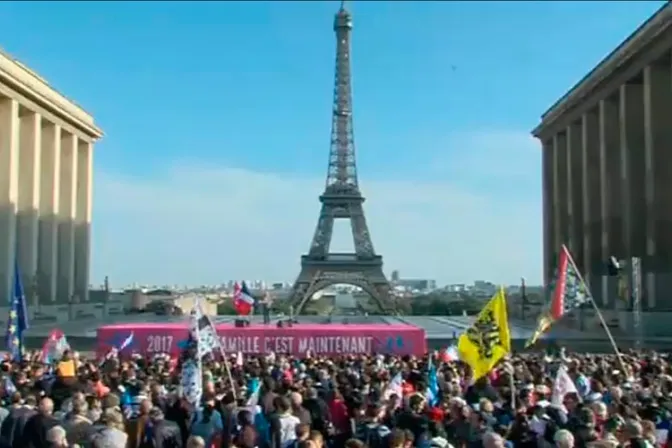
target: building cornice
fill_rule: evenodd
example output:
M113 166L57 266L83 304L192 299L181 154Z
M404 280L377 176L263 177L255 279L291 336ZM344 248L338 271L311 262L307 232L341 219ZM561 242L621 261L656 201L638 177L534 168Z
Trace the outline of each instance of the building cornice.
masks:
M636 30L623 42L607 56L592 70L544 113L541 118L541 123L531 132L534 136L539 138L547 128L578 104L584 101L609 80L611 74L624 65L629 63L634 57L672 25L672 2L668 1L653 15Z
M95 125L93 117L80 107L51 87L46 81L23 64L0 49L0 84L4 84L11 89L15 91L21 96L28 99L73 127L94 141L103 137L103 131Z

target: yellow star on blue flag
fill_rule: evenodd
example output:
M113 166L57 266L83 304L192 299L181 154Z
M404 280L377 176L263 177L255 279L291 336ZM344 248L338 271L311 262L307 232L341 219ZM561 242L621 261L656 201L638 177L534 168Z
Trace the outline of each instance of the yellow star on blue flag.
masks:
M13 359L21 359L23 354L23 332L28 329L28 319L25 296L18 263L16 263L14 273L13 292L11 300L10 309L7 325L6 338L6 344L9 352Z

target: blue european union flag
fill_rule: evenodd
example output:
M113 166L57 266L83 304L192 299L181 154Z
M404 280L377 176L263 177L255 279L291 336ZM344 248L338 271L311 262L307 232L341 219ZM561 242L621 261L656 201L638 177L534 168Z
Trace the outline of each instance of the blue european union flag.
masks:
M28 318L26 306L26 301L18 263L16 263L14 273L13 289L7 326L6 339L7 349L13 359L21 359L23 352L23 332L28 329Z

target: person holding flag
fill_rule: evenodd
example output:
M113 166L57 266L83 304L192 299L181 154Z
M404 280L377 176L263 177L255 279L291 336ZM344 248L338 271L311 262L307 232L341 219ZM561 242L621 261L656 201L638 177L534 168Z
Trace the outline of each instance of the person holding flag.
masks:
M100 364L101 366L108 360L118 356L121 352L132 344L134 339L134 332L132 331L121 343L113 345L108 352L104 357Z
M13 289L7 325L6 338L6 346L9 354L13 360L21 360L24 352L23 341L23 334L28 328L28 318L26 306L26 301L18 263L15 263Z
M59 329L55 329L50 332L48 337L43 345L41 353L41 359L44 364L50 365L60 360L65 352L71 348L64 333Z
M511 351L510 331L508 326L507 305L504 291L502 287L480 312L476 320L468 330L460 336L458 343L458 351L461 360L470 365L473 371L473 380L475 381L489 373L499 361Z

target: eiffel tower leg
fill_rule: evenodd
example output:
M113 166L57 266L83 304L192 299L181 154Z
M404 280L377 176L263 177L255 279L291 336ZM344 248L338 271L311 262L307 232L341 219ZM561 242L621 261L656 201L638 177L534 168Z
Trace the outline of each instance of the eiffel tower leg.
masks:
M357 203L350 206L350 218L354 244L355 253L360 257L372 257L375 253L364 213L363 208L361 203Z
M334 218L330 207L323 204L321 210L317 225L308 254L312 257L326 257L329 252L330 245L333 234Z

